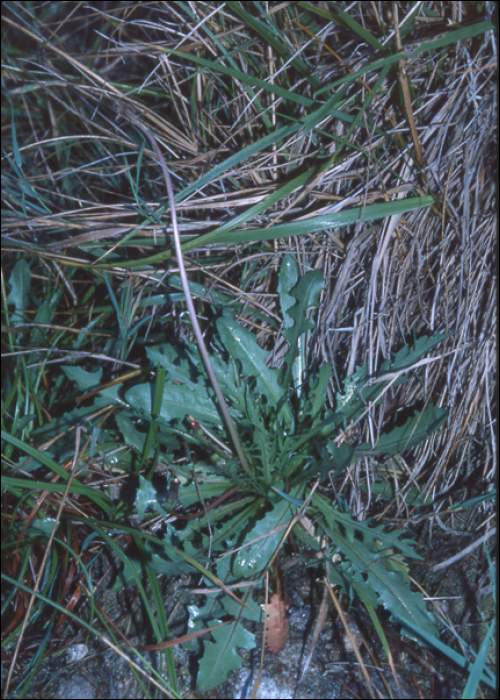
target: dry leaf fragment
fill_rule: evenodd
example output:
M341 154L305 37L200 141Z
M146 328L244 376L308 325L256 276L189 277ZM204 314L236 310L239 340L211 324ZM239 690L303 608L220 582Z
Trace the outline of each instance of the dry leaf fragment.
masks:
M276 654L282 649L287 640L289 632L288 606L284 600L277 594L273 594L269 603L261 606L266 614L265 626L266 624L266 637L269 650L271 653Z

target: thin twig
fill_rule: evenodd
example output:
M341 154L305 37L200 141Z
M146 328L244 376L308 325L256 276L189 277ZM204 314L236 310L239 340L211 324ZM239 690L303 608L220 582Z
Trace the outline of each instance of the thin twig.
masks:
M171 212L175 248L182 285L189 315L191 320L199 351L218 401L220 409L242 467L251 478L253 475L245 457L239 438L222 392L211 363L197 318L189 287L185 269L177 220L172 182L163 156L155 138L146 126L136 118L129 109L122 110L130 121L142 131L150 142L159 160L165 180Z

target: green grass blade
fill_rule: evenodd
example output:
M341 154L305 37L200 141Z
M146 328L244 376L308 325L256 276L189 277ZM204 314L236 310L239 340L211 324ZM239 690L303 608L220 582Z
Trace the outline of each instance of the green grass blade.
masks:
M485 668L494 629L496 621L493 621L490 626L482 644L478 654L470 670L469 677L463 692L462 695L463 700L467 700L469 698L475 698L478 686L482 679L483 671Z
M408 59L426 52L431 53L468 38L474 37L494 29L494 24L490 21L484 21L473 25L448 32L443 36L428 42L424 42L417 48L407 53L396 53L373 62L350 74L334 81L316 91L313 97L317 97L337 86L352 82L358 78L370 72L377 72L386 66L394 64L401 60Z
M190 241L183 245L184 252L212 243L227 243L260 242L285 237L311 234L363 221L369 221L403 214L416 209L429 206L435 202L434 196L423 196L353 208L334 213L279 225L263 229L248 229L231 231L221 234L216 230Z

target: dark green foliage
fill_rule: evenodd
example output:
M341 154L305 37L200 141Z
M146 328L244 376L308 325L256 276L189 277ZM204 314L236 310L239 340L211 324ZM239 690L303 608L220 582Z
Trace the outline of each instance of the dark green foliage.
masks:
M306 497L310 479L317 478L324 483L330 473L338 478L359 455L400 452L426 439L446 421L446 410L429 407L381 436L376 445L335 444L334 437L359 420L369 405L380 401L385 388L408 380L404 373L447 336L424 337L396 353L392 359L384 362L375 376L369 377L366 366L359 367L353 376L346 378L334 412L326 407L326 392L333 368L325 363L315 373L307 373L304 366L306 335L313 327L308 310L318 306L323 282L321 272L310 272L299 278L297 263L286 255L279 281L279 290L284 323L283 334L289 346L280 369L267 367L267 353L259 347L254 335L228 315L216 320L218 355L213 358L214 369L236 423L253 476L250 477L212 441L206 430L223 443L227 442L218 409L194 344L187 341L183 350L167 344L146 348L150 363L165 370L165 382L158 414L152 417L153 388L148 382L129 389L124 396L130 411L155 424L159 435L184 433L206 456L180 468L171 463L170 468L181 480L180 503L187 508L201 500L207 503L237 485L235 497L209 511L210 531L204 515L177 530L171 525L164 536L165 552L151 551L151 565L159 572L169 573L190 567L188 557L209 568L215 563L218 578L223 575L226 585L245 578L258 579L266 569L282 539L284 525L291 520ZM373 611L380 604L401 623L406 620L435 635L434 623L426 611L422 595L412 591L403 557L416 557L411 541L400 539L400 533L386 533L381 525L374 529L341 511L334 502L315 492L307 510L308 518L319 519L316 540L299 529L298 538L306 549L319 549L318 540L325 534L331 554L340 553L340 562L333 568L332 581L355 592ZM221 682L229 669L239 667L238 645L249 649L255 644L253 635L242 627L245 615L212 633L212 640L202 643L199 686L207 689ZM203 618L203 626L212 626L221 620L215 613L207 616L205 608L191 608L192 622ZM137 506L144 515L145 485L139 490ZM192 418L205 428L205 434L197 424L188 432L185 427ZM159 514L162 510L148 492L148 502ZM218 556L237 547L235 555L218 560Z

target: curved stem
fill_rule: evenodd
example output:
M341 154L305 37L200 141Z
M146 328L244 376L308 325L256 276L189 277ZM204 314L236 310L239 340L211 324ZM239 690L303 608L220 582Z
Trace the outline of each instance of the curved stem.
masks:
M147 137L158 157L164 175L170 207L176 255L179 267L179 271L188 311L194 331L200 354L219 403L220 409L241 465L247 474L252 478L253 475L245 456L231 416L216 376L211 364L198 321L188 284L184 263L179 232L177 222L176 212L172 182L163 156L155 138L148 128L144 125L131 113L127 113L130 119Z

